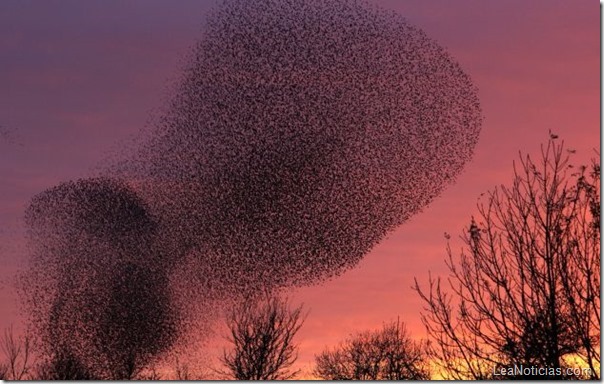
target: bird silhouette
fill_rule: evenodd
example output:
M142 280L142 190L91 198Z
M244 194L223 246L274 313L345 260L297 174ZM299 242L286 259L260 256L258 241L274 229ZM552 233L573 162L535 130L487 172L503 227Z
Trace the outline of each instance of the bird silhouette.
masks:
M551 131L550 129L549 131L550 139L555 140L553 139L558 139L559 136Z

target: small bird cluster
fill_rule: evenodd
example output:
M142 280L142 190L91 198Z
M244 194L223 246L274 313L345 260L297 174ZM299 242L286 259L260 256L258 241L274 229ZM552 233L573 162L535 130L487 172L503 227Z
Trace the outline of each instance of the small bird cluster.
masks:
M212 12L166 111L148 134L141 136L138 150L105 167L105 177L66 183L35 197L27 213L36 255L31 271L40 279L32 288L36 302L44 302L38 317L54 340L70 346L70 352L91 367L95 356L107 367L115 335L126 338L131 355L150 358L169 348L180 328L183 308L228 300L262 290L319 283L356 265L385 235L422 210L459 174L478 140L482 117L476 90L468 76L443 48L397 14L356 1L226 0Z

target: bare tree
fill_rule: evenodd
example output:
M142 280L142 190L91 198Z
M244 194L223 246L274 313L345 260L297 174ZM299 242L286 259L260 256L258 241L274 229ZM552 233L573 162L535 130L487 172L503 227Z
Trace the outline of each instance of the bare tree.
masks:
M143 371L139 372L135 378L133 378L133 380L142 381L156 381L165 380L162 376L158 371L155 366L151 366L153 367L148 367ZM188 380L190 379L186 379L184 380ZM179 380L181 380L180 377Z
M76 358L68 352L60 348L57 348L48 359L48 360L41 365L38 370L36 379L44 381L51 380L58 380L62 381L69 380L98 380L98 378L92 375L88 369Z
M591 368L588 378L598 379L600 360L600 166L595 161L590 169L583 167L576 169L569 162L568 152L553 134L547 145L542 147L540 162L536 163L528 156L521 156L520 167L514 166L515 176L511 187L500 186L489 193L486 203L478 203L478 219L472 218L470 225L461 237L464 245L459 258L454 258L451 246L447 245L447 266L450 271L449 292L444 291L441 280L430 277L428 290L422 290L416 279L415 288L427 304L422 318L433 341L430 353L435 362L440 364L446 377L457 379L491 379L501 368L524 365L551 369L539 373L540 379L565 377L563 368L574 364Z
M212 371L215 372L215 370L208 370L198 362L192 364L190 361L182 361L179 356L175 356L171 363L172 379L178 381L189 381L193 380L197 381L202 380L211 380L210 374L212 373L208 371Z
M182 363L177 357L175 361L174 368L174 373L177 381L186 381L193 380L189 367L189 365L185 363Z
M304 321L302 306L290 309L288 302L277 297L271 297L263 301L247 301L230 312L227 320L230 333L228 340L233 344L233 348L230 352L224 351L221 360L228 372L221 372L234 379L241 380L284 380L293 378L300 371L291 371L290 369L297 358L297 347L292 340L301 327Z
M316 365L314 373L317 377L328 380L426 380L430 378L426 356L423 344L413 341L409 336L404 325L399 321L386 324L381 330L358 333L350 338L333 350L326 350L316 357Z
M15 337L12 326L4 330L4 334L0 342L0 347L5 357L5 362L0 364L0 379L5 380L23 380L31 378L31 371L33 363L33 346L32 339L28 331L21 337Z

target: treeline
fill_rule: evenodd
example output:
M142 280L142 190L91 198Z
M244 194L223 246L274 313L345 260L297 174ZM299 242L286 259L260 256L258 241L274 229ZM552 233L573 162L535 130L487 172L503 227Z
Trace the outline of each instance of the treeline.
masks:
M495 188L479 200L477 213L461 235L463 249L455 254L448 242L446 250L449 276L446 280L430 277L426 288L416 279L414 289L425 302L421 315L428 334L427 340L414 339L401 320L385 323L381 329L361 331L316 355L312 375L317 378L332 380L419 380L440 378L461 380L508 379L600 379L600 162L595 160L588 166L575 167L569 162L573 151L568 149L552 134L538 161L521 154L519 162L514 164L514 176L510 185ZM306 315L301 306L292 308L286 299L268 295L260 300L247 300L234 307L227 317L229 348L220 356L221 367L210 370L208 377L247 380L272 380L297 378L301 373L293 368L297 357L296 335L303 325ZM76 360L58 354L37 364L33 363L33 345L30 337L15 338L11 330L6 330L1 345L6 360L0 367L0 378L11 380L34 379L94 379ZM160 375L149 367L133 367L123 379L200 379L209 378L192 375L186 366L176 366L171 377Z
M478 202L478 212L461 235L463 248L459 254L454 254L449 243L446 248L449 277L445 280L430 277L426 289L416 280L414 288L425 303L421 316L428 334L428 340L414 341L401 321L387 323L379 330L358 332L334 348L329 348L315 357L314 377L331 380L418 380L436 378L463 380L524 379L600 379L600 162L594 159L590 166L575 167L569 160L574 150L565 148L556 135L551 134L550 139L542 148L539 161L520 154L520 161L514 164L514 176L511 185L497 187ZM256 319L261 323L291 313L291 322L284 327L286 337L267 337L267 332L250 335L233 325L242 323L231 317L232 339L236 355L226 354L223 360L233 379L267 379L296 377L289 369L295 359L291 335L301 327L300 307L290 312L282 302L278 316L266 316L274 306L267 306ZM288 354L263 354L263 347L248 355L242 343L272 340L281 346ZM244 374L240 367L249 363L248 371L253 371L268 355L274 364L283 363L283 372L273 367L262 374ZM281 324L269 321L273 327Z

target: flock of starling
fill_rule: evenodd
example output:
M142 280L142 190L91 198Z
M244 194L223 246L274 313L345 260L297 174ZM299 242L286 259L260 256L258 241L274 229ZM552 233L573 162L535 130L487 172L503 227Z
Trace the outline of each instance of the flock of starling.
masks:
M105 165L100 175L64 183L34 197L26 213L32 257L31 267L23 279L25 301L37 333L55 356L68 356L97 378L123 378L131 366L144 366L168 352L183 334L191 316L239 298L275 289L320 283L355 266L381 239L431 202L461 171L477 142L482 120L477 92L469 78L443 48L395 13L357 1L282 0L226 1L212 11L163 115L140 137L137 150L125 153L120 161Z

